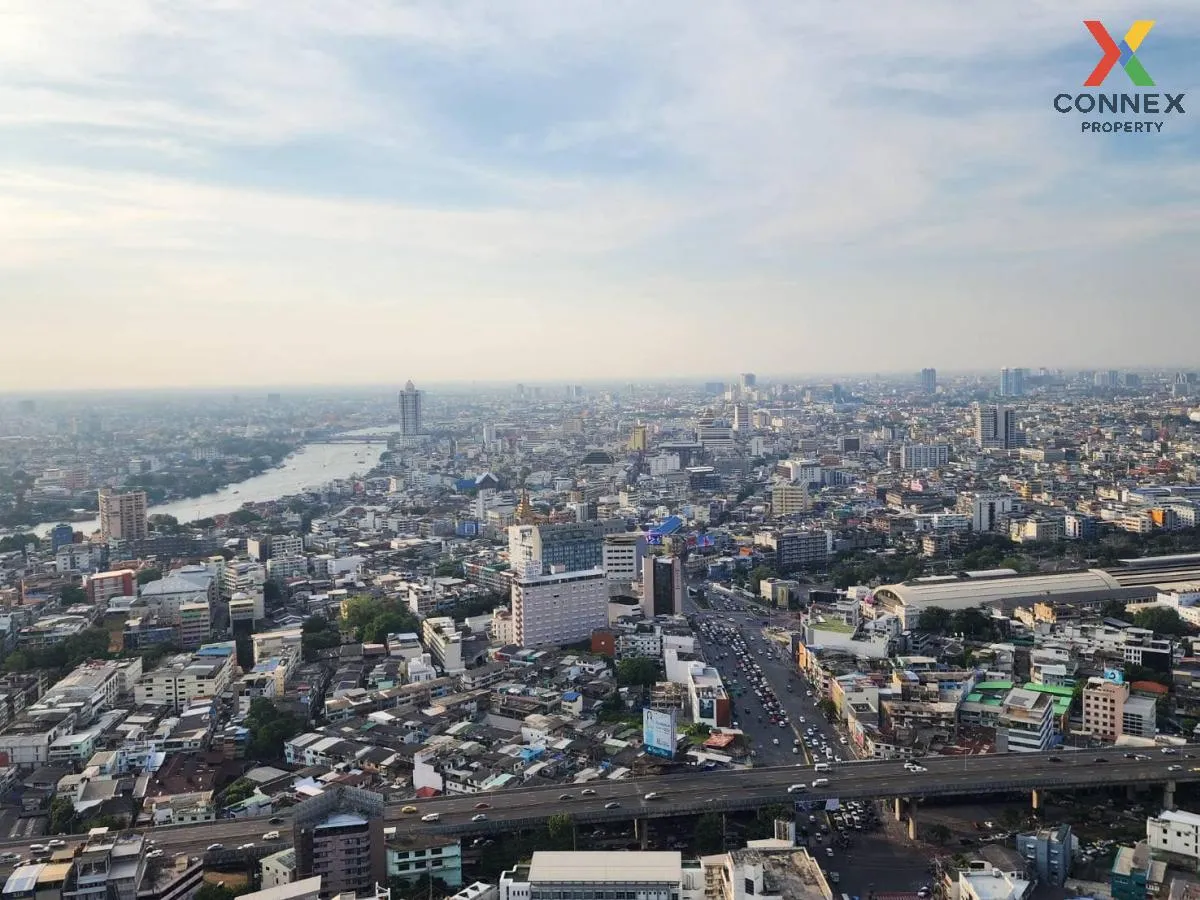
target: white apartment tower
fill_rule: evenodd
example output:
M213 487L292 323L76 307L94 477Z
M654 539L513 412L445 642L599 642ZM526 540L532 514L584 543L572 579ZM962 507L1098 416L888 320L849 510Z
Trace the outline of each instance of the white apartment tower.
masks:
M543 576L540 564L533 561L517 572L512 589L512 609L515 642L522 647L560 646L589 639L594 630L607 626L608 591L604 568L575 571L555 571Z

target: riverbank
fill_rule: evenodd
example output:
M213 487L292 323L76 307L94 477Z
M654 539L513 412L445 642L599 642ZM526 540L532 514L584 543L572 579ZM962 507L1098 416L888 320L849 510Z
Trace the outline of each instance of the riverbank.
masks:
M233 512L246 503L266 502L314 488L334 480L365 474L376 466L387 445L384 441L366 443L344 444L311 444L300 447L279 465L241 482L231 484L219 490L200 497L183 499L148 507L148 515L164 514L173 516L182 524ZM72 522L76 530L88 534L100 528L97 517ZM44 536L61 520L20 529Z

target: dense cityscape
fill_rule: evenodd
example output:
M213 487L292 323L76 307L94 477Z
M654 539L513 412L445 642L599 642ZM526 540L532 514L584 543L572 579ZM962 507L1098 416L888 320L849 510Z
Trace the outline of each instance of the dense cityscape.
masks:
M746 372L707 382L451 385L378 389L45 394L0 398L0 791L0 862L4 898L187 900L439 897L457 900L736 900L743 898L1009 900L1076 895L1132 900L1194 896L1200 844L1200 750L1200 381L1194 372L1033 369L948 374L927 368L916 374L781 380Z

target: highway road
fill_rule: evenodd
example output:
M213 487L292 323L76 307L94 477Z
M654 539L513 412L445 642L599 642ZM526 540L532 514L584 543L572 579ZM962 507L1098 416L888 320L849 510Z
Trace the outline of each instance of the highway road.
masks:
M834 798L871 799L993 793L1045 789L1200 781L1200 750L1186 754L1149 753L1142 759L1127 759L1124 751L1061 751L1056 754L1004 754L963 757L927 757L921 761L926 772L907 772L900 761L858 761L835 764L826 772L798 766L692 773L651 778L607 780L567 786L554 783L492 793L444 797L389 804L385 817L400 833L483 834L539 825L554 814L568 813L579 823L597 823L722 811L749 810L790 800L812 802ZM152 828L147 833L165 851L199 855L213 842L232 850L245 842L255 842L259 853L266 851L260 835L277 827L284 837L275 847L287 846L289 836L286 822L277 826L259 818ZM0 850L28 856L30 840L0 842ZM437 812L438 821L422 823L421 816ZM802 791L788 793L789 785L805 785ZM63 839L76 844L83 836ZM660 797L645 799L652 790Z
M738 727L745 733L756 753L755 765L785 765L811 761L814 751L821 760L852 758L852 750L840 742L841 736L817 709L817 698L805 695L809 687L797 672L786 648L779 642L764 638L764 621L784 625L788 620L783 613L772 613L762 608L709 587L706 592L710 609L698 608L690 596L685 599L684 612L699 622L706 623L717 632L715 639L708 639L703 628L696 629L699 645L707 661L719 670L726 685L747 686L747 675L730 649L734 634L743 641L786 714L788 728L782 729L771 723L752 687L735 700ZM792 753L793 740L801 739L806 753L798 756ZM816 729L812 738L806 734L808 728ZM696 581L690 586L703 587L703 581ZM821 751L822 747L830 748L829 757ZM793 684L793 691L786 690L789 683Z

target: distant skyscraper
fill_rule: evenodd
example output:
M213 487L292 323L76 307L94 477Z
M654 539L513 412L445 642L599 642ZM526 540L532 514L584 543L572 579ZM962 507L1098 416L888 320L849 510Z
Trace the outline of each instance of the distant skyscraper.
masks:
M100 490L98 498L100 527L103 540L118 539L129 541L141 541L147 538L147 494L142 491L118 493L106 488Z
M976 418L975 431L976 443L981 448L991 448L1008 449L1022 445L1023 435L1016 429L1016 411L1001 405L981 405L977 406L975 412Z
M1024 380L1025 376L1025 368L1002 368L1000 374L1000 397L1023 397L1025 392Z
M414 436L421 434L422 416L422 402L423 392L416 389L413 383L410 379L399 396L400 423L402 436Z
M925 368L921 370L920 376L922 391L926 394L932 395L936 393L937 385L937 373L935 368Z
M742 389L753 389L756 385L756 375L753 373L741 373L740 380Z
M749 430L751 426L750 414L748 405L744 403L739 403L734 405L733 428L736 431L742 431Z

